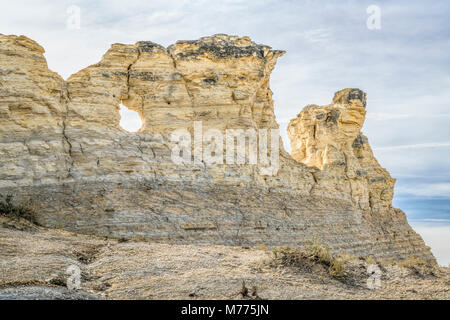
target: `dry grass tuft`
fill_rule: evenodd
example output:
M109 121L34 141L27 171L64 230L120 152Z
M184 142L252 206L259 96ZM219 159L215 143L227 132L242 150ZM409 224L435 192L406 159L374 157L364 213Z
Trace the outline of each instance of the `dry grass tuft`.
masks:
M377 262L372 255L365 257L364 259L367 263L371 265L372 264L377 264Z
M340 254L332 254L328 246L328 245L322 243L315 239L304 249L296 249L288 247L275 248L273 249L274 259L277 263L286 266L305 268L309 269L312 263L318 263L326 267L329 275L335 278L340 278L344 276L345 272L345 262L351 259L350 255Z
M416 274L422 276L431 275L435 275L437 271L438 267L435 263L428 262L422 259L413 257L409 257L409 258L399 261L395 263L400 266L408 269L412 271Z
M9 218L20 219L24 219L34 224L37 224L36 215L35 211L31 208L29 204L13 204L13 195L8 195L4 196L0 195L0 215L5 216Z

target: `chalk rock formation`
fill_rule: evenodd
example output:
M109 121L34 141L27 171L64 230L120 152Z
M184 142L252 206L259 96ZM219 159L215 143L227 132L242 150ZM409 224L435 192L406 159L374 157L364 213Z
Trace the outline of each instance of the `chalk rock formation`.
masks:
M403 212L391 206L393 180L377 163L360 131L364 119L365 93L347 89L337 93L332 105L323 107L307 107L290 125L289 130L293 145L293 158L282 149L276 154L279 159L279 170L268 176L265 163L207 165L201 160L179 165L172 161L171 154L176 144L170 137L175 129L185 129L194 134L194 123L201 120L202 130L215 129L222 133L229 129L278 129L268 80L276 61L284 52L252 42L248 37L217 35L193 41L180 41L166 48L151 42L139 42L134 45L114 44L97 64L88 67L71 76L67 81L48 69L42 47L26 37L0 35L0 194L13 193L17 201L31 201L38 213L40 224L83 233L177 243L209 243L235 245L300 245L316 236L329 244L334 251L341 250L363 256L373 255L379 258L403 258L411 256L435 260L421 238L409 226ZM120 127L119 103L138 112L144 125L137 133L128 133Z
M319 169L315 174L318 183L317 188L328 188L332 185L343 190L351 195L353 202L363 210L388 211L391 206L395 181L385 169L381 167L375 158L368 143L368 139L361 132L366 112L366 94L358 89L344 89L335 94L332 104L324 106L310 105L304 108L296 118L291 120L288 127L288 132L291 142L293 159Z

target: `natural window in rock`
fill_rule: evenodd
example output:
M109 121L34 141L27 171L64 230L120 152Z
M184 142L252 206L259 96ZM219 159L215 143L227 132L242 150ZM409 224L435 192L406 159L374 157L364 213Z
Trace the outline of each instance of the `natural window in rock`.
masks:
M120 104L120 109L119 113L121 118L120 121L120 126L125 130L129 132L137 132L142 126L142 121L138 113L129 109L125 106L122 104Z

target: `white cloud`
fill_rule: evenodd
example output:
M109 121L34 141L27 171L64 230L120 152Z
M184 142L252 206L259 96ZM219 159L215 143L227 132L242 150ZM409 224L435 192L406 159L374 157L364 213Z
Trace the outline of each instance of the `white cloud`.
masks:
M330 28L319 28L317 29L307 30L301 33L304 38L308 41L314 43L325 43L329 42L332 37L333 30Z
M450 183L441 182L431 183L421 183L420 180L416 180L414 185L404 186L400 186L396 188L396 191L403 196L406 195L410 195L424 197L441 197L450 198Z
M390 146L384 147L376 147L372 149L379 151L384 150L382 151L391 150L405 149L430 148L441 148L450 147L450 142L434 142L430 143L417 144L405 145Z
M398 114L382 112L374 113L376 112L367 112L366 117L366 119L380 121L387 121L391 120L408 119L412 118L423 119L433 119L440 118L438 119L446 118L450 118L450 114L430 114L418 113L402 114L400 113Z
M413 114L400 114L386 113L378 112L380 113L368 112L366 116L366 119L371 119L379 121L395 120L400 119L410 118L416 116Z

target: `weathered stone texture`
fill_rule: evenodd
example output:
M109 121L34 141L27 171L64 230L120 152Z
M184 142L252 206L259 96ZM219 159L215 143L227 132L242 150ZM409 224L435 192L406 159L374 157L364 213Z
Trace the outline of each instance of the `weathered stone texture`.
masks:
M363 210L371 210L375 212L390 211L393 196L394 180L385 169L381 167L375 158L369 145L368 140L361 132L365 117L366 94L359 89L345 89L336 93L332 104L323 106L310 105L303 109L298 116L289 122L288 131L291 142L293 158L307 165L320 169L315 175L318 182L316 189L327 189L332 185L350 194L353 202Z
M376 161L365 137L360 132L364 119L366 98L364 93L356 89L346 89L337 93L332 104L324 107L308 106L289 125L293 157L280 150L280 169L275 176L262 175L261 165L176 165L171 160L170 133L179 127L193 131L193 121L202 121L203 129L278 128L268 79L276 61L284 52L256 44L246 37L217 35L193 41L180 41L166 48L148 41L133 45L113 44L101 61L78 72L65 81L47 68L42 47L24 36L0 36L0 193L13 193L18 200L31 200L38 211L40 223L73 231L116 237L138 237L175 243L199 242L236 245L266 243L270 245L298 245L317 236L328 242L334 250L344 250L362 256L372 255L382 258L403 258L410 256L434 259L420 237L409 226L403 212L391 206L394 180ZM119 103L139 113L144 125L137 133L128 133L120 127Z

